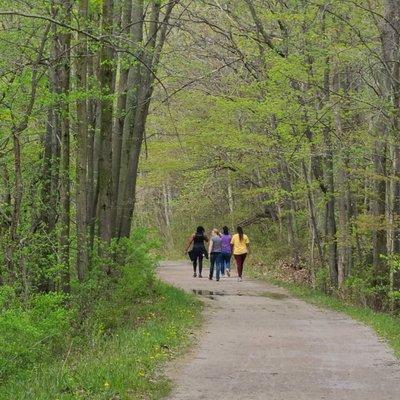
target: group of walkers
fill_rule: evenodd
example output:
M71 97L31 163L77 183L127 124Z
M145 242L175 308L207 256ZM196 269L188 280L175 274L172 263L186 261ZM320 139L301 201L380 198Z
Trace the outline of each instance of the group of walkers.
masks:
M209 279L212 280L214 276L218 282L221 277L226 276L231 277L231 257L234 256L237 268L237 277L238 281L242 281L243 268L246 257L249 251L249 239L240 226L236 229L237 233L233 235L230 234L227 226L223 226L222 233L216 228L212 230L210 239L205 233L205 229L201 226L199 226L189 240L185 251L189 256L193 264L193 276L202 278L203 259L210 257L210 264ZM206 247L208 243L208 250Z

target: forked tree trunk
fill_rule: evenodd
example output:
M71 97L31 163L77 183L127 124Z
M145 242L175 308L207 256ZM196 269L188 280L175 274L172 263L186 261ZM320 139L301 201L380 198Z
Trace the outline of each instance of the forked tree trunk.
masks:
M131 229L135 199L136 186L140 154L144 138L146 121L148 115L150 102L153 91L154 75L160 59L162 50L166 37L168 29L168 22L173 9L178 0L169 3L166 7L165 16L161 25L159 19L161 4L157 1L151 1L151 10L150 21L148 31L147 43L143 57L145 67L141 66L139 70L135 69L131 69L128 76L128 88L126 114L124 125L124 133L122 147L122 161L120 174L118 200L117 219L118 237L129 237ZM140 10L143 6L142 1L135 4ZM139 78L140 86L131 86L131 82L133 83L138 82Z

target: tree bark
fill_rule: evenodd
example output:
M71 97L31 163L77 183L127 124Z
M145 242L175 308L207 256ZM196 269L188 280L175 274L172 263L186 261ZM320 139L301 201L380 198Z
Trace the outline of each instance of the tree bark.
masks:
M339 152L337 173L338 209L337 249L338 288L342 290L347 272L349 269L349 256L351 249L349 245L350 241L349 224L349 210L350 206L348 202L349 197L347 192L348 186L348 177L347 171L348 165L346 153L346 141L341 114L341 107L338 99L333 106L333 123L336 135L344 145ZM338 65L335 65L332 72L332 88L334 93L339 93L342 88L341 79L341 73Z
M121 168L121 156L127 98L127 87L130 68L124 56L120 54L119 63L119 74L117 84L117 94L116 113L113 128L113 154L112 163L113 185L112 213L113 227L113 236L118 236L117 222L117 214L120 170ZM142 9L135 4L134 12L132 16L132 0L124 0L122 12L122 33L128 36L132 30L131 38L134 44L138 46L138 39L141 35L139 30L143 21ZM139 49L132 49L137 52ZM139 25L134 27L133 25ZM131 29L131 24L133 24Z
M98 221L99 225L99 235L101 240L106 243L110 242L112 235L112 214L111 210L112 200L112 127L113 101L111 96L113 92L113 57L114 53L112 47L107 43L102 43L100 67L101 103L100 151L99 158L99 217ZM102 15L102 34L109 37L113 31L113 0L106 0L103 2Z
M78 41L76 61L76 86L80 96L76 102L77 110L77 127L76 146L77 150L76 161L76 220L77 234L76 239L77 243L76 268L78 280L83 281L86 276L88 268L88 244L87 229L88 225L87 188L87 168L88 164L87 160L88 140L88 119L86 93L87 91L87 39L85 35L81 33L78 36ZM88 14L88 0L80 0L79 7L79 14L81 26L85 27L87 22Z
M70 135L69 112L69 104L68 99L70 87L70 51L71 35L69 31L59 32L56 26L54 28L55 34L53 39L55 48L56 59L59 64L58 77L59 94L61 98L58 111L60 120L61 136L60 177L60 203L61 207L60 220L60 261L63 267L61 279L61 287L64 292L70 292ZM63 18L68 24L70 20L72 4L70 0L57 0L53 2L53 12L61 10Z
M101 119L101 105L99 99L92 97L88 100L88 129L87 152L87 162L88 166L87 177L87 205L88 227L88 236L89 256L93 250L95 235L98 198L98 167L99 157L100 139L99 135ZM87 64L88 76L95 77L97 82L99 79L99 57L95 54L91 54ZM93 89L93 81L88 88Z
M122 135L121 148L117 147L119 154L119 158L117 153L114 159L116 161L113 167L115 171L114 175L116 180L118 176L118 187L115 188L116 204L116 210L115 233L117 237L121 236L121 228L123 215L126 215L125 192L128 182L128 168L130 156L133 146L133 128L135 124L135 117L138 104L138 95L141 79L141 66L138 62L136 65L132 65L129 69L127 80L127 89L125 109L125 115ZM139 50L139 45L143 40L143 21L144 15L143 0L134 0L132 7L132 11L130 39L136 53L141 58L143 53Z
M305 162L303 159L301 163L304 177L306 183L310 220L312 229L312 233L313 241L317 245L319 260L321 267L324 263L324 258L321 241L320 236L318 229L314 201L313 195L311 187Z

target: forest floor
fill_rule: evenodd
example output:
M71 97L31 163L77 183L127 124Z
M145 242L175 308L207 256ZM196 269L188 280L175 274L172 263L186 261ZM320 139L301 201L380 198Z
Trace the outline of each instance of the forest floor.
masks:
M167 282L203 297L206 303L204 327L196 334L196 342L186 358L171 365L167 371L176 386L169 399L174 400L220 399L235 400L315 400L319 399L334 400L398 400L400 391L400 364L389 347L368 327L341 313L316 307L292 296L285 290L264 282L246 279L238 283L235 278L224 278L219 282L207 280L208 269L203 272L204 279L192 278L190 265L186 262L165 262L159 269L159 276Z

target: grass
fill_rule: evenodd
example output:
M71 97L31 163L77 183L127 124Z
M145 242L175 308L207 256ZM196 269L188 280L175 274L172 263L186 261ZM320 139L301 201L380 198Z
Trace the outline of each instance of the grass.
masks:
M338 298L323 293L306 286L297 284L284 282L259 273L254 268L250 270L254 277L261 279L285 288L294 296L317 306L344 313L356 320L369 326L383 339L392 347L396 356L400 359L400 317L380 312L376 312L371 309L350 304Z
M169 359L180 353L190 342L190 332L199 324L201 307L200 302L191 295L163 283L157 281L153 296L139 305L132 305L135 309L130 320L108 337L101 335L83 348L72 343L70 350L63 360L39 365L28 371L22 372L0 387L0 400L8 400L117 400L144 399L158 399L170 392L170 382L161 372L161 366Z

